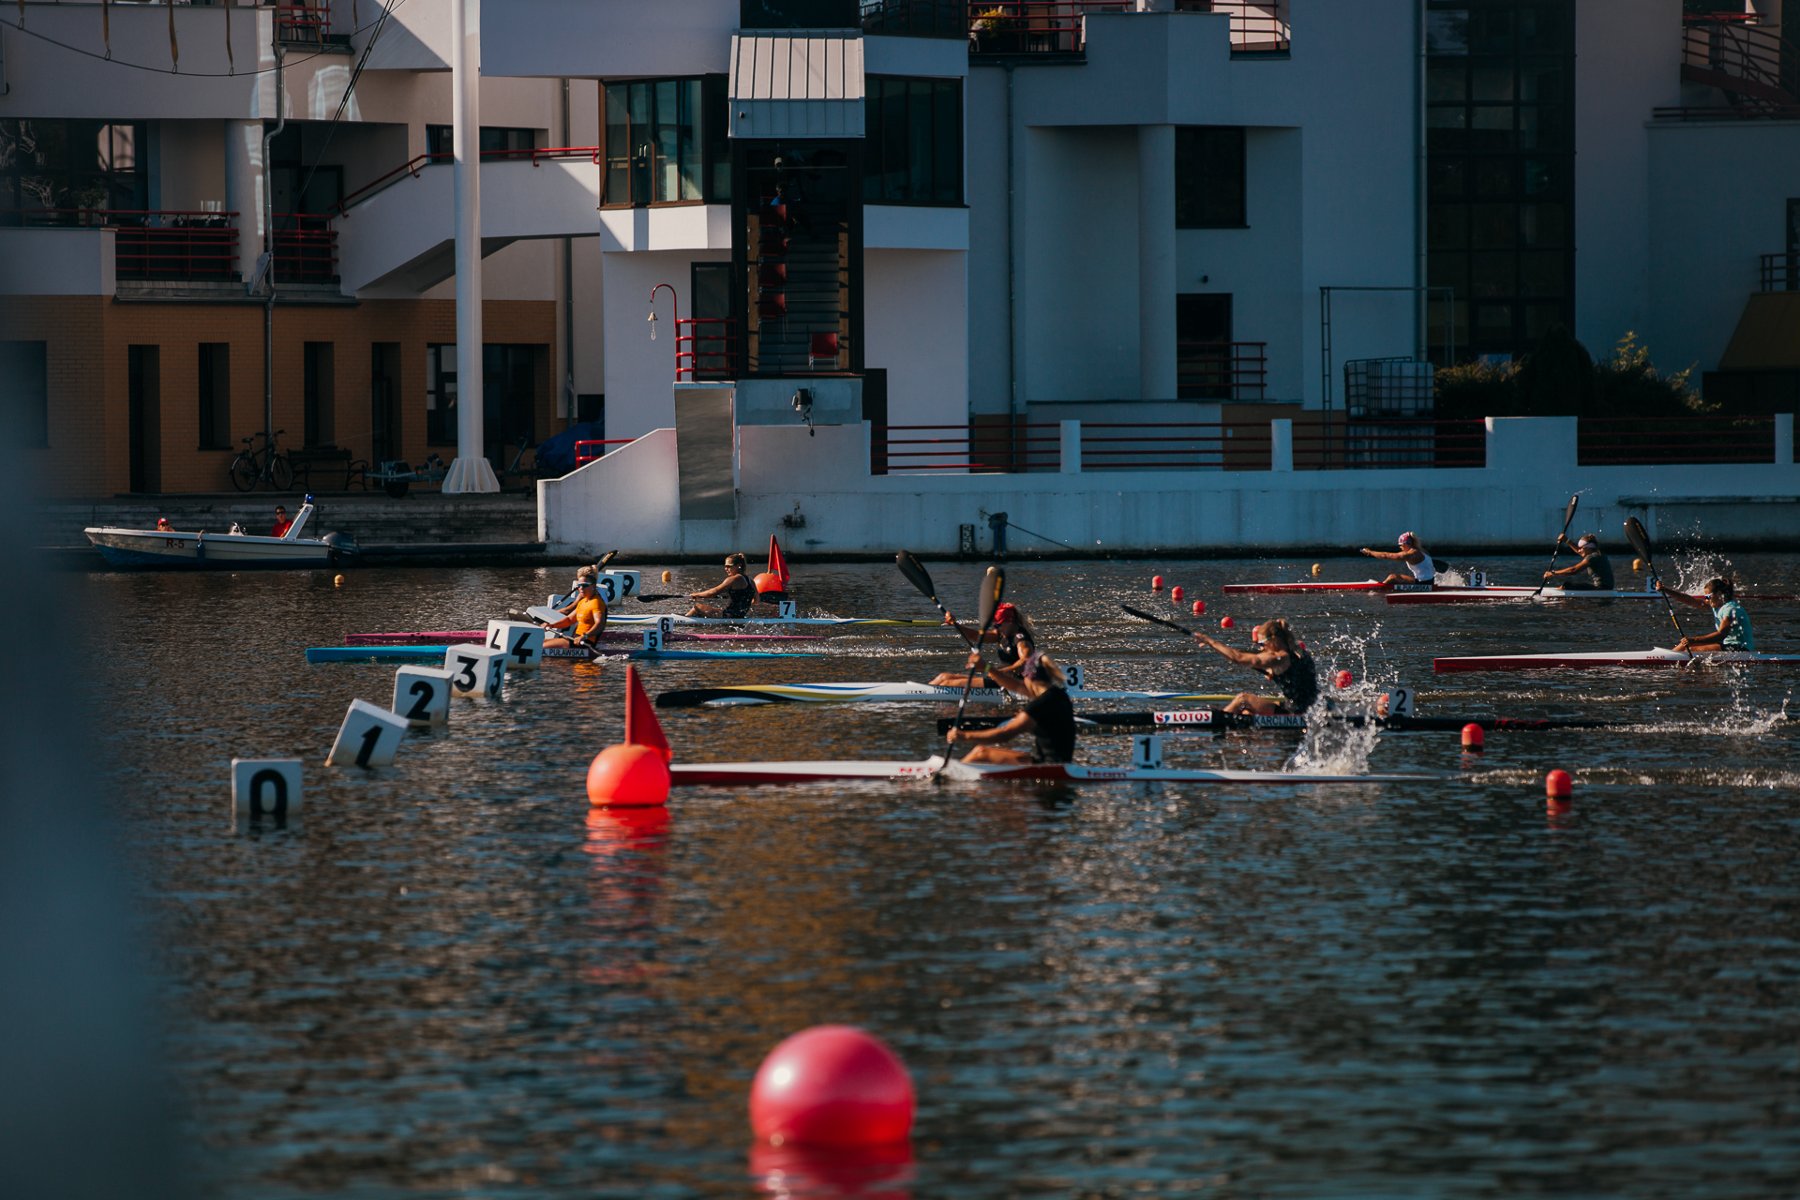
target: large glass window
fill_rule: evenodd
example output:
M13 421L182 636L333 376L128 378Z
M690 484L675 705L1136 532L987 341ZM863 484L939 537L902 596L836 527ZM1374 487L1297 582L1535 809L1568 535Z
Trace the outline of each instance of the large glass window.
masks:
M537 130L527 128L482 126L479 131L479 149L482 154L529 151L537 147ZM454 150L453 125L427 125L426 130L427 153L436 156L450 156Z
M873 35L934 37L963 40L969 36L968 6L963 0L860 0L861 27L865 33Z
M457 361L455 344L428 344L426 370L427 443L433 446L456 445L457 438Z
M868 204L960 205L962 201L962 96L960 79L916 79L870 76L866 81L863 199Z
M684 202L725 202L729 200L730 154L726 133L726 79L722 75L690 78L636 81L608 84L603 91L603 129L606 170L604 203L610 205L641 205Z
M744 29L849 29L859 27L859 0L740 0L740 26Z
M0 219L10 224L52 222L65 218L74 224L80 211L139 211L147 206L147 171L140 149L146 144L145 124L84 120L0 119ZM40 210L23 217L17 210Z
M1245 133L1241 127L1178 127L1176 131L1176 228L1230 228L1247 226Z
M1431 285L1454 287L1457 356L1520 355L1529 351L1549 324L1573 325L1573 5L1555 0L1428 0L1427 114L1428 274ZM1430 348L1434 361L1447 362L1448 344ZM1442 337L1442 321L1432 322L1434 336Z

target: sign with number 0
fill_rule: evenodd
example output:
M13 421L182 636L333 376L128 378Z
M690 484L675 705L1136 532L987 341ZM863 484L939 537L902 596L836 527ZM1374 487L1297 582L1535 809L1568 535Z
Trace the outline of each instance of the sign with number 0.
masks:
M298 814L302 797L302 761L298 759L234 759L231 763L233 812L254 818L268 816L279 821Z

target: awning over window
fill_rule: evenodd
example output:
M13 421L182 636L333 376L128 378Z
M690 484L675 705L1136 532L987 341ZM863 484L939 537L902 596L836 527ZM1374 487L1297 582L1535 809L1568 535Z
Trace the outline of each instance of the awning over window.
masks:
M833 138L864 136L863 100L865 95L863 45L860 34L847 31L798 34L740 34L733 37L730 82L731 137L743 138Z

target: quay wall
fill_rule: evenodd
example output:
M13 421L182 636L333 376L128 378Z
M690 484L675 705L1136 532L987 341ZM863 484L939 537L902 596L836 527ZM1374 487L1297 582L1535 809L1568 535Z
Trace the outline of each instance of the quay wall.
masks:
M813 437L799 427L747 426L737 428L738 487L735 520L682 521L670 429L646 439L557 480L539 482L538 536L552 555L603 545L642 555L710 555L759 546L774 532L794 554L876 555L904 548L941 557L959 552L962 526L974 526L978 548L989 548L987 513L1008 514L1008 551L1045 554L1256 553L1391 545L1400 530L1413 530L1438 554L1544 546L1553 539L1571 494L1582 495L1574 533L1594 530L1611 548L1624 549L1622 522L1636 515L1654 540L1723 542L1738 547L1800 544L1800 470L1793 461L1793 417L1777 417L1775 451L1768 463L1585 467L1577 462L1575 418L1488 418L1485 467L1293 471L1289 422L1274 421L1275 469L1103 471L1062 470L1009 474L871 475L869 425L821 426Z

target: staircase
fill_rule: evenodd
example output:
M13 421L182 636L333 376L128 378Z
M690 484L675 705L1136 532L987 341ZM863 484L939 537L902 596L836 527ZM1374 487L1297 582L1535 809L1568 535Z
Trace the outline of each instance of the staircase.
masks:
M1722 92L1732 112L1742 117L1800 116L1800 52L1775 28L1712 15L1694 15L1684 19L1682 80Z
M756 375L804 375L848 369L849 235L846 221L810 218L799 204L763 203L749 218L749 370ZM838 350L834 356L813 358L814 335L836 334Z

